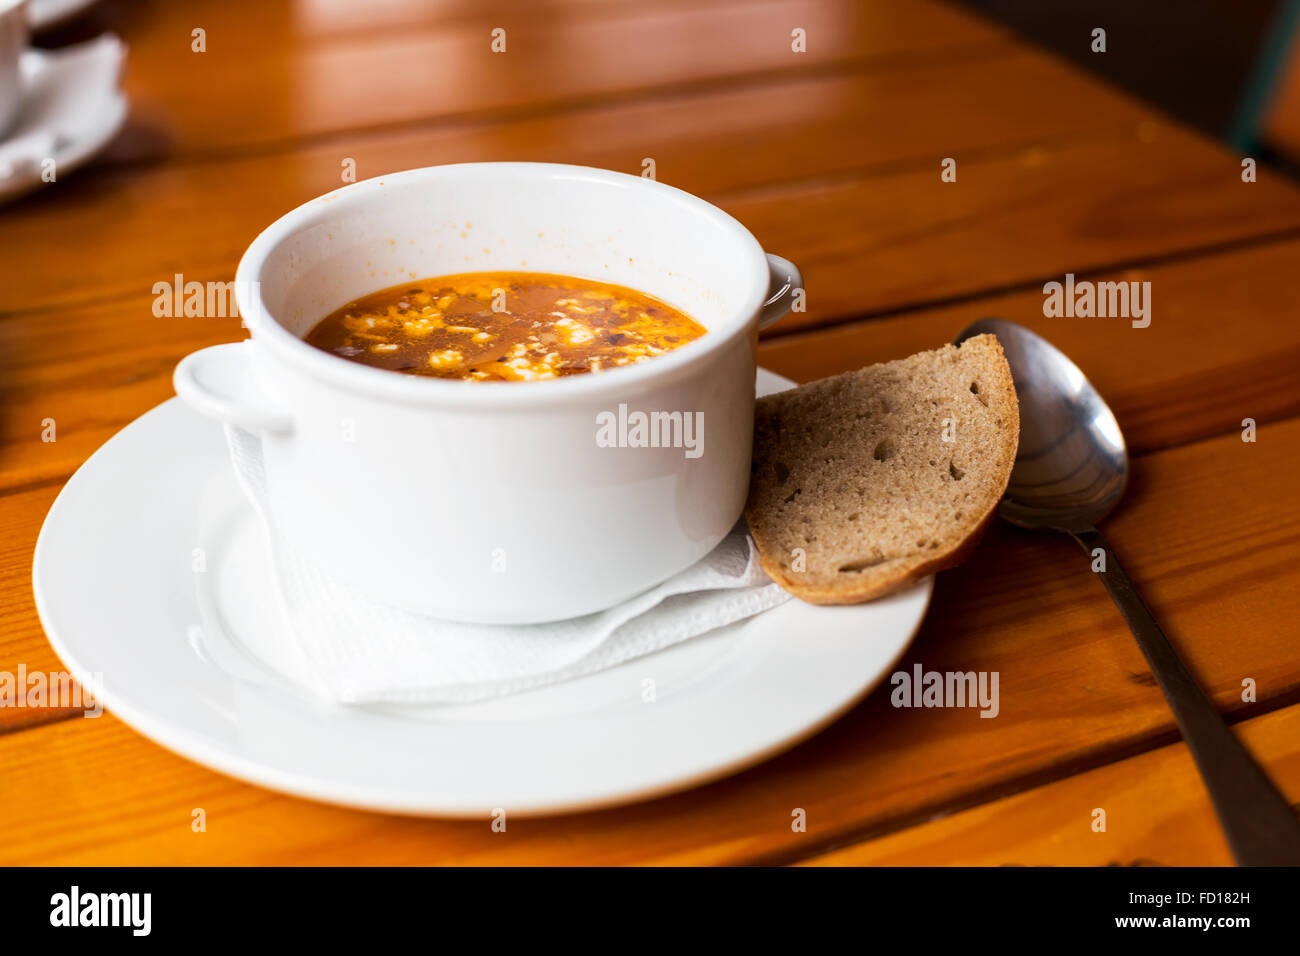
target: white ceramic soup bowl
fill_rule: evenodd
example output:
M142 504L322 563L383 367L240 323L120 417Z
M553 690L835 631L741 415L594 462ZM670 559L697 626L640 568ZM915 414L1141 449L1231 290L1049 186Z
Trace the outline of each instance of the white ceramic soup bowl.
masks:
M708 553L738 520L747 494L751 453L757 329L785 315L801 279L793 264L765 252L739 222L697 197L647 179L586 167L524 163L485 163L420 168L349 185L298 207L265 230L246 251L236 274L236 298L252 339L200 350L180 362L174 378L178 395L201 413L261 436L270 518L279 536L372 599L422 613L470 622L531 624L603 610L663 581ZM701 338L646 362L600 372L532 382L471 382L418 377L358 364L308 345L302 339L323 316L368 292L418 278L490 270L560 273L617 283L651 294L685 311L708 330ZM653 424L659 447L636 425L639 412Z

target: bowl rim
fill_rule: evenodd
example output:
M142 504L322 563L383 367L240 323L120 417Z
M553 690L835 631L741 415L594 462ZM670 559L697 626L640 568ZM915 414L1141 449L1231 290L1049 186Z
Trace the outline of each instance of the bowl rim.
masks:
M612 398L644 390L644 386L679 379L729 347L739 337L755 333L761 306L767 298L770 272L766 255L757 240L739 221L714 205L683 190L642 177L598 168L563 164L520 162L487 162L429 166L383 175L343 186L304 203L279 218L255 238L242 257L236 271L235 294L240 313L254 341L265 346L270 353L318 381L376 398L421 404L451 404L468 407L512 407L562 403L576 399ZM334 356L311 345L275 320L261 297L260 276L273 252L299 231L330 215L339 203L362 204L381 191L484 176L541 181L569 180L639 190L680 207L684 213L704 217L731 234L750 258L751 290L742 301L702 337L651 360L628 367L534 382L477 382L400 374Z

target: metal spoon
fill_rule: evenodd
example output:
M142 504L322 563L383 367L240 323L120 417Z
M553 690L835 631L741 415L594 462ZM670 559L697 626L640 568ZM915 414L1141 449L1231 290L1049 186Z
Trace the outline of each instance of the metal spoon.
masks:
M1300 865L1300 822L1292 808L1220 717L1187 670L1095 525L1117 504L1127 484L1128 460L1125 443L1113 413L1076 365L1044 339L1018 324L990 317L969 325L956 342L984 333L996 334L1006 354L1020 402L1020 444L1009 485L999 508L1000 517L1022 528L1069 533L1091 557L1105 586L1130 627L1166 699L1204 781L1238 865Z

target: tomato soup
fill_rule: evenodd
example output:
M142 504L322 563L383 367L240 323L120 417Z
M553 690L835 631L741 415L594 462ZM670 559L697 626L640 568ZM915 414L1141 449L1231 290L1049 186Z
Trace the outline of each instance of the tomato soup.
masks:
M475 381L533 381L608 370L645 361L700 338L707 330L684 313L651 296L623 286L555 274L514 272L452 274L385 288L343 306L320 321L305 338L308 343L354 362L413 375Z

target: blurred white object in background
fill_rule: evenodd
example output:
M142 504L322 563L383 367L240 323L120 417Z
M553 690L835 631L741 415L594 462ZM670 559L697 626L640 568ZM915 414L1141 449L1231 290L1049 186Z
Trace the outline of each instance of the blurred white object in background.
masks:
M0 137L8 131L16 116L22 99L22 78L20 68L20 60L27 46L29 35L29 22L27 0L0 0Z
M29 0L28 22L33 31L46 29L74 16L93 4L97 0Z
M0 143L0 201L11 199L44 184L56 182L103 147L120 128L127 114L127 102L117 84L126 53L126 46L116 35L106 34L84 43L52 51L27 50L19 58L21 93L17 117L7 136Z

